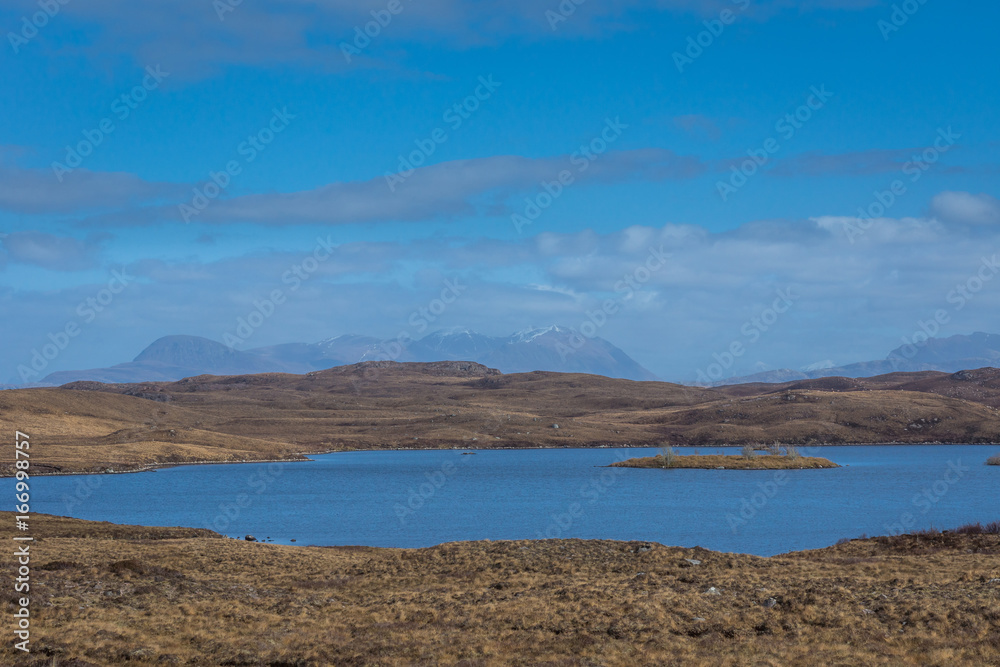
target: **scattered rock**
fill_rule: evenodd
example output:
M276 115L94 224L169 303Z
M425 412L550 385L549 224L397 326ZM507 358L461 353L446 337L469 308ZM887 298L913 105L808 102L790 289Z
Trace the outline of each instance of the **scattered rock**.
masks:
M772 608L776 606L778 604L776 599L772 597L766 600L766 601L762 603L765 608Z
M705 591L705 594L708 595L717 596L721 595L721 593L718 589L714 587L711 587Z
M695 559L685 559L685 562L690 565L685 566L683 567L692 566L696 566L700 565L702 561Z
M559 429L560 428L559 424L555 423L553 424L552 424L551 428L555 429Z
M692 621L697 622L704 622L705 620L704 618L698 617L694 617L692 620Z
M257 540L254 536L250 535L246 535L245 537L245 541L250 542L256 542Z

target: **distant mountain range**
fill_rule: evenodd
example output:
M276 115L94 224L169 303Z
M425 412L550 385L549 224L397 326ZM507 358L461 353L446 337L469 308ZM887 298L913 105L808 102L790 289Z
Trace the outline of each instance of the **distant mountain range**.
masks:
M58 385L85 380L109 383L125 383L149 381L172 381L199 375L237 375L277 372L301 374L371 360L390 360L402 362L474 361L506 373L545 371L584 373L631 380L654 380L659 379L618 348L602 338L585 338L568 328L552 326L522 331L506 337L491 337L465 329L442 330L406 343L357 335L342 335L315 343L292 343L237 351L215 341L196 336L174 335L157 339L132 361L106 368L56 372L45 377L39 384Z
M584 373L631 380L654 380L658 378L610 342L600 338L586 339L567 327L551 326L526 330L504 337L487 336L462 328L437 331L406 343L353 334L339 336L314 343L293 343L236 351L216 341L196 336L176 335L160 338L143 350L134 360L107 368L56 372L45 377L38 385L54 386L85 380L108 383L163 382L201 375L240 375L273 372L300 374L367 361L388 360L403 362L474 361L506 373L541 371ZM948 373L986 367L1000 367L1000 334L978 333L931 339L917 346L904 346L890 352L885 359L838 366L829 361L800 369L781 369L719 380L711 386L759 383L782 383L830 377L864 378L896 372L940 371ZM0 385L1 390L15 385Z
M969 335L957 335L946 338L932 338L918 345L906 345L893 350L882 360L855 363L843 366L813 367L798 370L784 369L768 371L746 376L729 378L717 381L711 386L758 383L781 383L828 377L864 378L896 372L938 371L952 373L964 370L1000 366L1000 335L979 332Z

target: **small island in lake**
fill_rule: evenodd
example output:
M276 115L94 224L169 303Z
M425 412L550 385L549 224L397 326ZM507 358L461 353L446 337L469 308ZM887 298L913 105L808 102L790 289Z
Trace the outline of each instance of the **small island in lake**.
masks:
M730 455L719 454L711 455L681 455L671 448L664 449L658 456L629 459L611 464L611 467L654 468L752 470L771 470L837 468L839 465L827 459L818 457L803 457L792 447L787 447L783 453L771 450L765 455L750 447L744 447L742 454Z

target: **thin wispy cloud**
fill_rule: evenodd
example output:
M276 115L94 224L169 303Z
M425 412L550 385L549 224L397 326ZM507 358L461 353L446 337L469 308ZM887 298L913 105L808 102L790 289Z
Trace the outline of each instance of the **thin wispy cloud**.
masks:
M321 224L346 224L450 219L464 215L506 216L513 210L504 203L509 197L537 189L544 183L558 179L560 172L579 169L570 154L546 158L530 158L519 156L500 156L446 162L417 168L400 184L392 183L394 172L362 181L333 183L310 190L297 192L256 194L213 200L200 209L191 209L192 188L183 186L156 186L132 179L133 185L149 197L184 191L186 198L173 205L136 206L129 210L88 217L82 224L87 227L113 227L182 221L186 209L190 219L201 223L224 224L252 223L272 225ZM625 182L653 182L691 179L704 173L709 167L697 157L679 155L665 149L636 149L627 151L610 151L592 162L578 177L578 187Z
M185 0L138 3L121 0L96 0L63 4L53 32L74 33L83 38L61 49L68 57L83 55L107 64L124 55L139 65L169 64L180 78L215 76L231 66L281 67L293 64L335 73L352 70L342 54L341 44L354 42L355 30L374 20L372 12L386 13L386 0L266 0L257 3L225 1L192 3ZM622 3L599 0L575 4L572 16L554 32L545 11L559 11L559 2L541 3L527 0L471 2L456 0L434 0L430 2L403 2L402 9L384 28L386 45L363 50L358 60L379 60L391 67L382 50L400 42L427 45L445 41L457 48L469 48L524 37L542 39L570 37L600 37L641 27L641 19L629 13L655 11L700 17L712 16L733 5L732 0L628 0ZM875 5L874 0L818 0L803 4L780 0L757 1L749 13L761 20L784 11L818 9L855 10ZM21 17L14 7L0 14L12 25Z
M99 262L100 243L95 239L79 239L71 237L59 236L37 231L7 233L0 240L0 245L6 253L7 259L12 262L32 265L56 271L77 271L97 267Z
M178 196L186 189L175 184L163 183L150 183L133 174L117 172L96 172L81 168L64 175L62 182L57 179L52 169L31 169L16 167L0 167L0 209L16 213L29 214L81 214L85 212L141 206L148 203Z

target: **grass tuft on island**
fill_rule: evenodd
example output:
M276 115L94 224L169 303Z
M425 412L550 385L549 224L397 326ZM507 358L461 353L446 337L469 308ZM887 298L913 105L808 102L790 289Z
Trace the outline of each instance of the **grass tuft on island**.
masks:
M743 454L735 455L716 454L712 455L679 455L670 448L657 456L630 459L610 464L614 467L673 469L715 469L738 470L771 470L839 468L839 465L827 459L818 457L803 457L794 452L782 455L774 454L759 455L755 452L749 452L745 450Z

